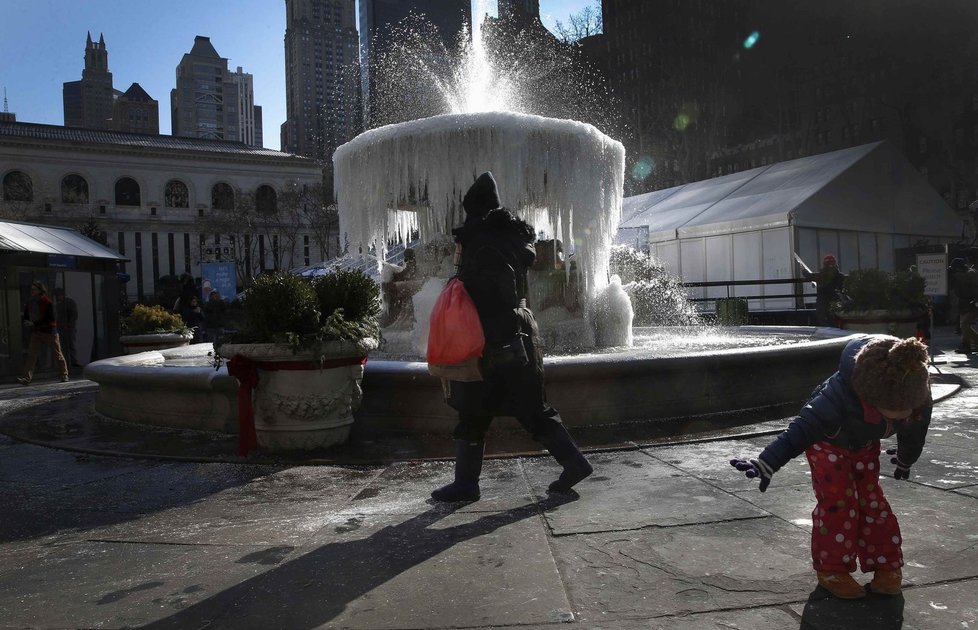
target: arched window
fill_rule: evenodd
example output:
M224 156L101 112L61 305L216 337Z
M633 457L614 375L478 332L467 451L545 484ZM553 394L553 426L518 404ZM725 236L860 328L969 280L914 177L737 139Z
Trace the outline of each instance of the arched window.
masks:
M137 182L131 178L124 177L117 180L115 187L115 204L118 206L141 206L140 188Z
M29 202L33 201L33 186L31 178L25 173L18 171L9 171L3 178L2 184L4 201L14 201Z
M257 188L255 196L255 201L256 209L259 214L275 214L277 211L277 204L276 191L270 186L266 185L262 185Z
M230 185L225 183L219 183L212 186L211 197L211 205L213 209L220 210L234 210L234 192Z
M61 182L61 199L62 203L71 204L87 204L89 201L89 189L88 184L85 178L76 174L69 174L64 177Z
M167 182L165 187L164 202L165 207L180 208L189 208L189 192L187 186L182 181L174 179Z

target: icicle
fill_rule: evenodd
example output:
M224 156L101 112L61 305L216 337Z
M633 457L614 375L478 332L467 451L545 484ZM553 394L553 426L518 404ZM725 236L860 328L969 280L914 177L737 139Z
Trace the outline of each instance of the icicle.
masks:
M381 253L389 240L406 241L411 231L417 229L424 243L462 223L461 197L481 172L493 171L503 204L536 226L543 215L549 223L549 233L562 238L566 254L574 252L587 304L608 282L608 257L615 229L620 221L624 175L624 146L585 123L507 112L449 114L372 129L338 148L334 155L335 179L341 231L349 240L351 248L372 246Z

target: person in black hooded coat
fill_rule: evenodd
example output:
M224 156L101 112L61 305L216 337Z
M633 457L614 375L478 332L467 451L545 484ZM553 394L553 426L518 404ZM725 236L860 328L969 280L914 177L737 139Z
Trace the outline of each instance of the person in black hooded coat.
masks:
M501 206L495 180L489 171L479 176L463 198L466 217L463 226L452 230L461 251L458 266L458 275L475 304L486 340L481 366L484 380L477 382L449 382L448 403L459 412L459 422L453 434L456 441L455 480L431 494L438 501L474 501L480 498L479 481L482 465L485 435L495 416L514 416L551 454L564 467L560 477L548 487L549 492L568 492L577 483L591 474L592 468L564 427L557 411L547 403L544 389L543 366L538 329L532 311L526 306L527 272L535 260L535 235L532 227Z

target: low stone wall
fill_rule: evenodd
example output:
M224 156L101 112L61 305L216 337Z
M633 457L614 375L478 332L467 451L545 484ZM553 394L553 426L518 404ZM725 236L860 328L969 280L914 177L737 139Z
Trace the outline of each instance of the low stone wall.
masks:
M545 359L546 390L549 402L559 411L566 426L572 427L648 421L763 407L806 400L816 385L837 370L841 352L850 337L834 329L823 329L830 338L776 346L693 353L675 357L654 357L640 351L622 354L555 357ZM374 430L408 430L450 434L457 421L457 413L445 403L440 380L428 374L425 362L369 361L363 382L364 400L356 418ZM516 422L503 420L504 428Z
M794 334L807 331L814 339L785 345L691 353L673 357L657 357L640 350L619 354L553 357L545 359L547 396L569 427L608 425L717 413L804 401L816 385L837 370L840 353L850 337L846 332L835 329L792 328ZM120 420L169 427L237 433L237 384L225 368L179 366L180 363L207 362L211 344L196 344L188 347L109 358L88 364L83 375L99 384L95 408L100 414ZM429 375L425 362L368 360L362 384L365 397L355 419L373 432L408 431L448 435L457 421L457 413L444 402L441 380ZM493 425L496 431L516 428L515 420L502 418ZM764 326L766 332L778 330Z
M112 357L88 364L84 371L84 377L99 384L94 410L108 417L131 422L165 427L195 429L237 433L237 381L228 375L225 366L218 370L209 366L184 366L164 367L164 362L208 362L212 344L196 344L179 348Z

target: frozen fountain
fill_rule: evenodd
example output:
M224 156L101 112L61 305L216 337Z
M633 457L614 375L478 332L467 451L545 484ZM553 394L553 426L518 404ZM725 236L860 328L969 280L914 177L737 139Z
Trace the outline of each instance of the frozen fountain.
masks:
M605 306L621 300L625 290L609 274L609 253L620 216L624 173L623 145L589 124L522 111L506 111L506 97L520 94L520 86L496 74L477 33L463 56L462 71L449 78L430 81L446 96L442 113L371 129L337 149L333 159L341 228L353 251L373 252L381 261L389 243L417 237L424 243L444 243L451 228L462 223L461 197L479 173L493 171L504 204L553 240L550 253L540 253L548 280L558 276L580 296L579 329L571 334L585 345L628 346L627 339L608 339L593 327L618 313ZM545 358L548 397L570 427L653 423L666 419L766 407L797 402L836 367L845 340L822 329L804 328L764 331L742 327L732 336L756 340L751 347L685 346L671 342ZM183 349L108 359L88 365L84 375L100 384L95 410L124 421L233 431L236 415L235 382L223 368L206 367L208 344ZM443 401L442 385L419 359L371 356L363 381L364 399L356 423L377 435L390 431L448 434L457 416ZM415 300L415 326L424 330L426 310L418 294L397 298ZM556 253L558 240L573 257L574 265L560 263ZM635 338L655 338L661 331L636 328ZM559 322L532 304L544 324ZM436 292L443 279L416 283ZM494 425L494 431L505 431L515 423L505 420Z
M624 147L590 124L506 110L511 105L498 97L519 91L486 57L478 28L471 47L463 53L460 73L436 82L452 112L388 125L367 131L336 150L333 161L341 230L353 246L382 254L389 243L417 234L421 242L439 241L464 220L460 198L480 173L492 170L505 206L573 252L576 269L563 265L564 282L576 284L582 305L574 335L582 347L617 346L618 351L547 357L546 364L548 397L569 425L614 424L766 406L802 399L825 374L835 369L841 347L840 340L815 340L811 328L799 334L807 342L721 350L706 348L664 356L660 348L630 348L631 333L610 337L603 325L619 313L606 305L628 299L621 285L612 281L609 272L610 249L620 218L624 173ZM372 359L363 382L366 395L357 421L391 429L448 432L456 415L443 401L440 381L429 376L423 360ZM424 355L418 332L426 328L430 299L445 282L443 277L415 295L415 352ZM543 317L540 328L567 324Z

